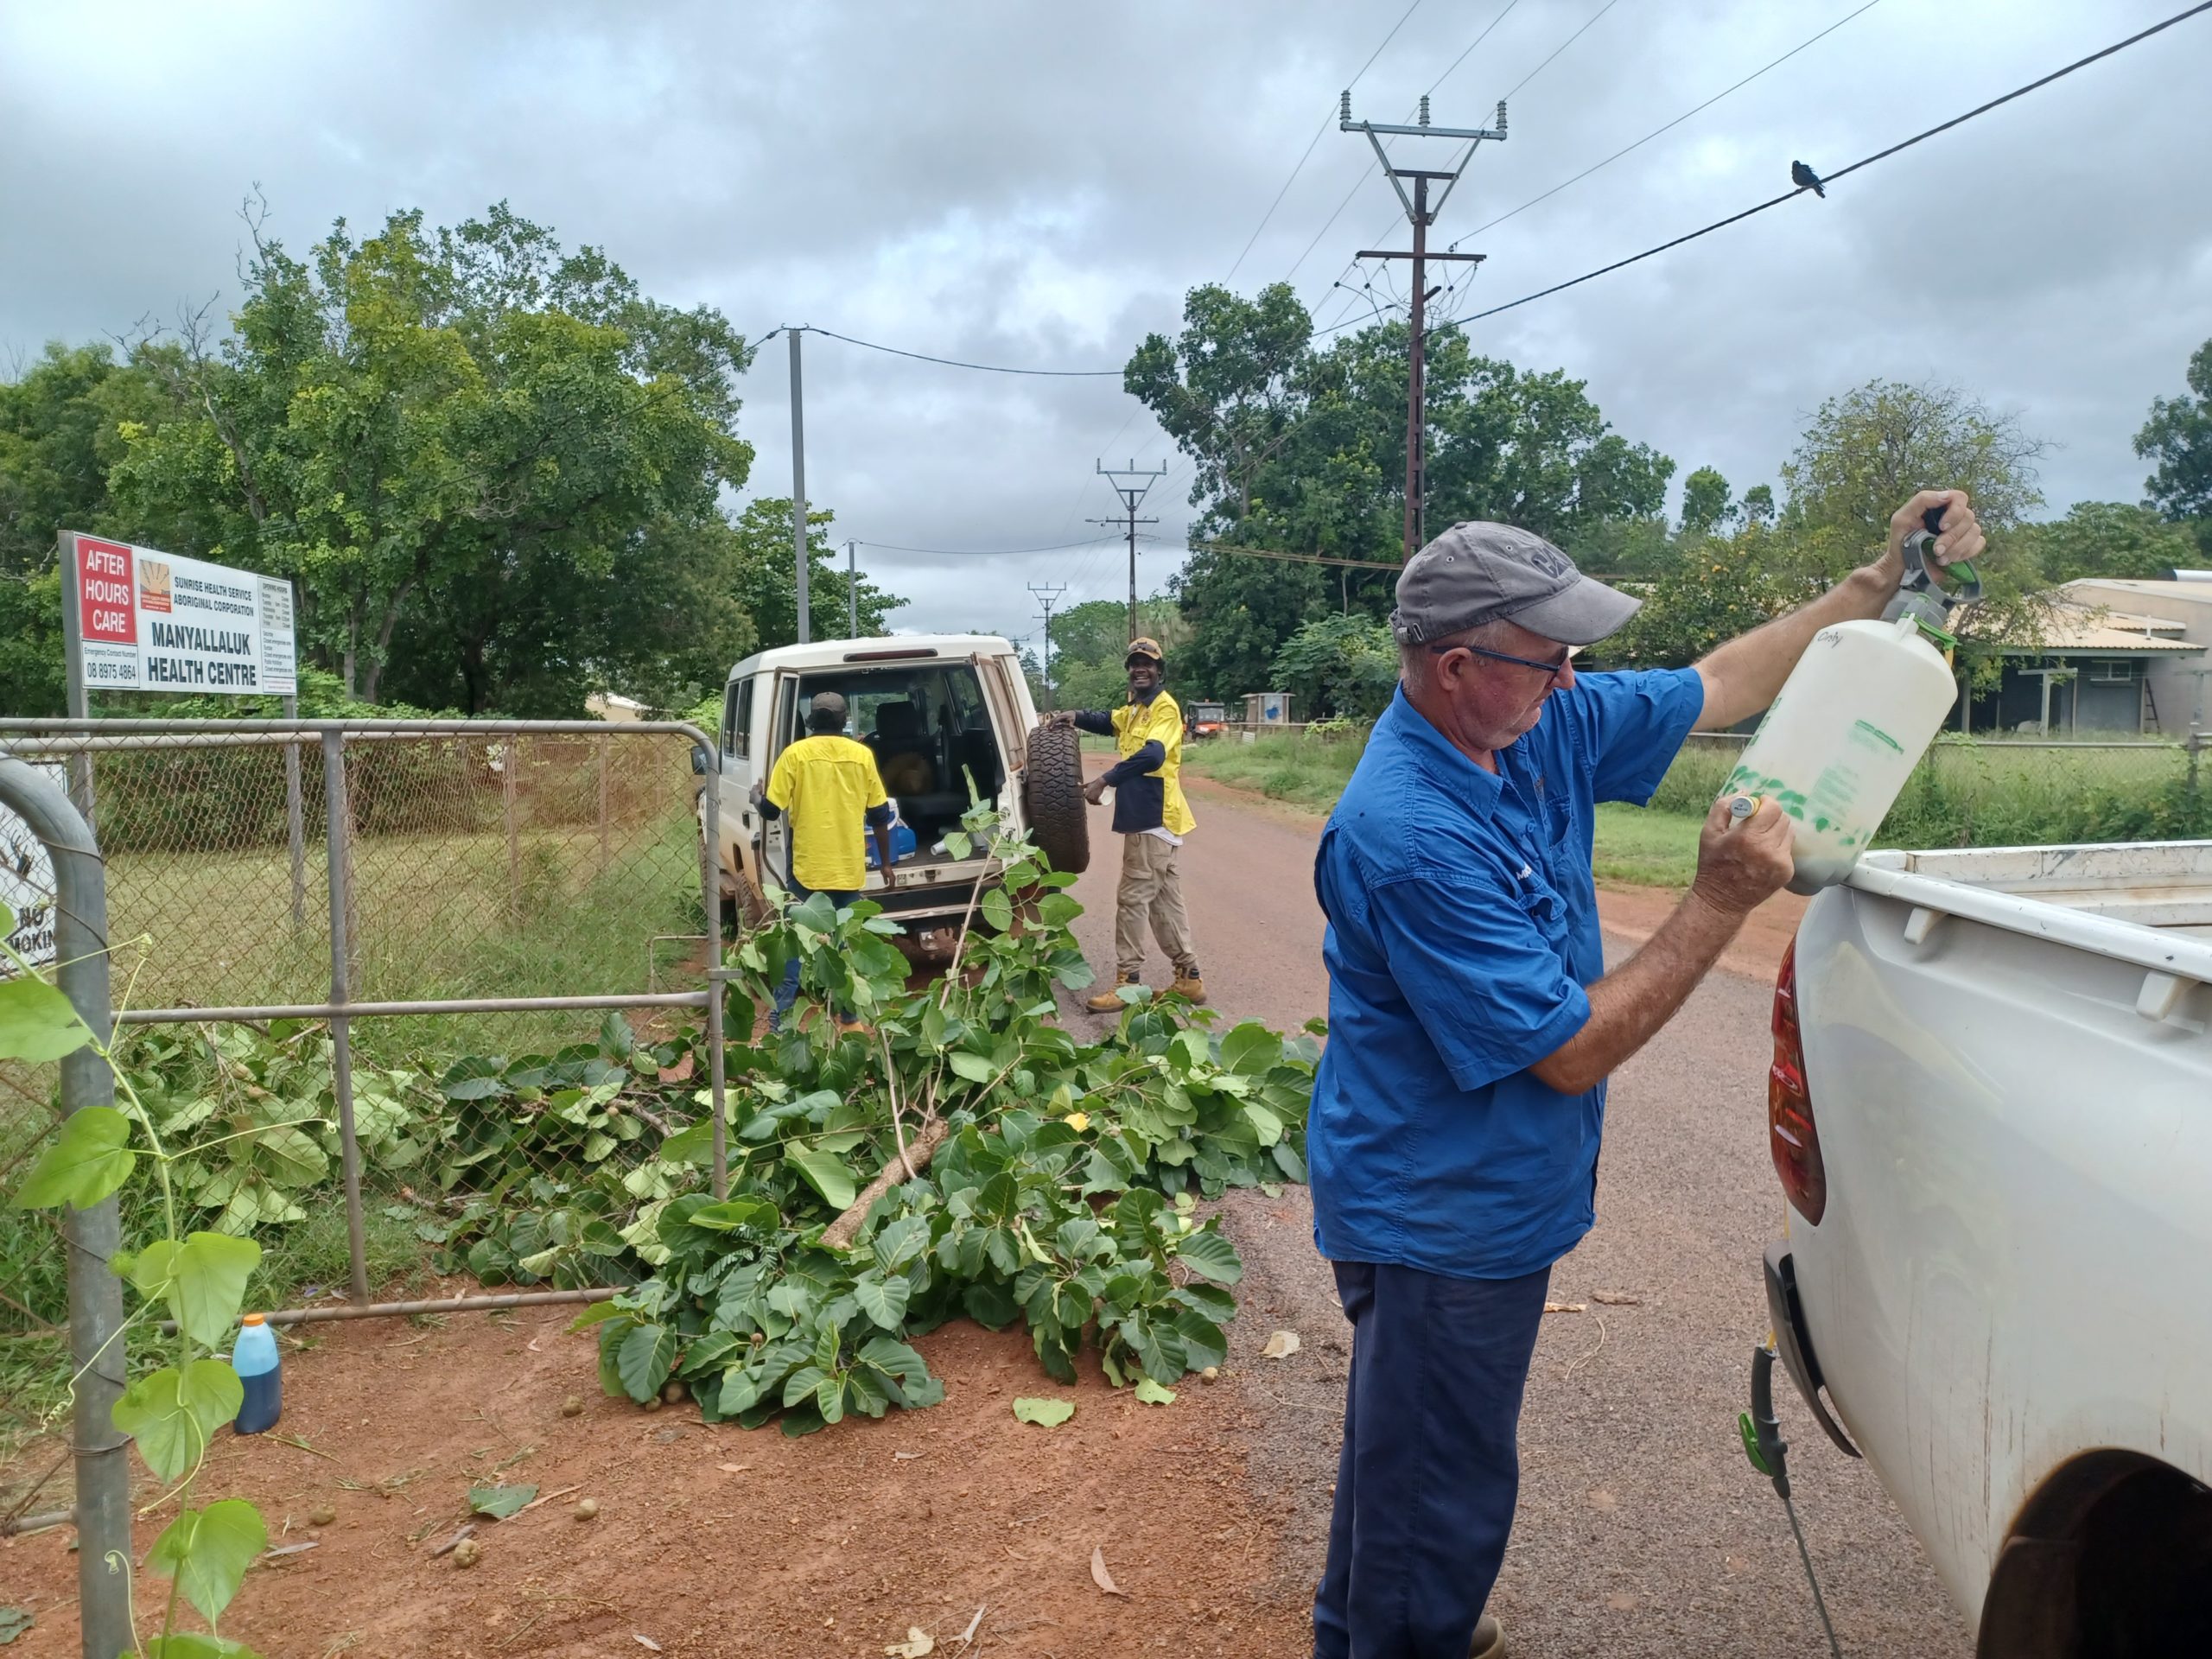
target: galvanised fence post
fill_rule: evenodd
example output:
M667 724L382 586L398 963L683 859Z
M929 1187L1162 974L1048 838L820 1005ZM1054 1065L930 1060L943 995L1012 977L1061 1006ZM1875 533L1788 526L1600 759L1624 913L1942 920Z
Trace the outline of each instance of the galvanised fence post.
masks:
M65 1206L63 1217L73 1387L72 1427L83 1659L111 1659L137 1647L129 1617L132 1554L127 1437L113 1427L111 1410L125 1382L122 1287L109 1262L120 1244L118 1200L112 1194L86 1211ZM104 1048L111 1040L112 1028L104 865L91 829L64 793L22 762L0 755L0 802L14 810L47 847L55 871L55 982ZM114 1103L113 1075L104 1056L86 1046L60 1062L60 1097L63 1116Z

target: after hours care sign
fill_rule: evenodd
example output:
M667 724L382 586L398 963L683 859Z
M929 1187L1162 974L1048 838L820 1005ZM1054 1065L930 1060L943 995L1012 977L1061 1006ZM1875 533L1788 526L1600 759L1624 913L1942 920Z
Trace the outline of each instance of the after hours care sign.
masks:
M79 533L66 533L64 539L66 609L71 613L80 683L88 690L124 690L192 694L296 694L293 593L289 582Z

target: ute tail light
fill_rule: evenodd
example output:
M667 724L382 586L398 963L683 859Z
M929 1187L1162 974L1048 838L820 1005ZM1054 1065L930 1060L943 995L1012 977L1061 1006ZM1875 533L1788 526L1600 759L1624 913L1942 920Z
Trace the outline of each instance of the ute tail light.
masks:
M1776 1170L1789 1202L1808 1223L1818 1224L1824 1214L1827 1194L1825 1173L1808 1088L1797 1006L1794 940L1784 954L1777 981L1772 1020L1774 1046L1769 1077L1770 1150Z

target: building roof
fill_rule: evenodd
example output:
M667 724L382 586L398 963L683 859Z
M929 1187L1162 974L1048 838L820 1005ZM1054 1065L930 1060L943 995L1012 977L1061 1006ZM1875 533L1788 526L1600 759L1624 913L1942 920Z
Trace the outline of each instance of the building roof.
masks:
M2101 604L2083 603L2069 595L2056 599L2043 640L2033 645L2008 645L1999 647L2005 654L2034 656L2066 655L2130 656L2143 655L2198 655L2206 647L2178 637L2189 625L2171 619L2122 611ZM2077 585L2069 583L2061 594ZM2109 583L2105 586L2138 585Z
M2063 584L2061 593L2075 592L2089 594L2133 594L2145 600L2159 601L2176 601L2212 607L2212 579L2130 579L2084 577Z

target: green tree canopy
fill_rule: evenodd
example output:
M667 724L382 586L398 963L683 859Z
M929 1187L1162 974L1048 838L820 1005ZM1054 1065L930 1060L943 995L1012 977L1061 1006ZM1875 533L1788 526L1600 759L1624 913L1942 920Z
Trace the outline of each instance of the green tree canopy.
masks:
M1402 550L1408 332L1403 321L1383 322L1315 345L1309 317L1286 285L1272 286L1249 301L1211 285L1191 291L1179 335L1150 334L1128 359L1124 388L1145 403L1194 464L1195 537L1235 544L1367 561L1397 561ZM1475 356L1456 327L1432 329L1425 359L1427 524L1431 533L1460 519L1499 519L1566 542L1604 520L1657 514L1674 463L1611 431L1580 380ZM1185 686L1222 698L1267 687L1279 652L1300 626L1333 610L1382 617L1391 605L1389 577L1198 550L1172 586L1195 635L1183 658Z
M120 363L106 344L73 347L52 343L14 379L0 383L0 710L16 715L60 715L67 697L57 534L63 529L114 533L118 527L108 487L108 469L124 450L120 428L128 421L152 428L169 415L156 375L143 363Z
M2204 553L2212 554L2212 340L2208 340L2191 356L2185 376L2191 394L2154 400L2149 419L2133 441L2137 455L2157 461L2157 470L2145 481L2147 498L2173 519L2190 522Z
M1399 680L1399 650L1388 626L1363 614L1325 614L1301 626L1285 644L1274 659L1273 689L1289 690L1302 717L1340 716L1372 721L1389 705Z
M1681 518L1682 532L1688 536L1704 536L1723 531L1738 513L1729 485L1722 474L1707 466L1694 471L1685 479L1683 502Z
M657 303L597 248L572 251L502 204L455 227L429 230L419 211L392 214L378 234L358 242L342 220L302 259L256 228L244 301L219 344L194 327L162 358L174 406L199 418L123 424L129 449L110 474L119 512L143 540L296 580L307 651L371 701L395 664L413 701L522 713L575 709L594 688L658 690L672 662L725 660L742 644L732 612L664 577L666 562L712 534L720 491L743 483L753 452L737 435L734 380L751 349L717 312Z
M2023 524L2012 531L2007 544L2008 554L2026 563L2041 582L2053 586L2079 578L2161 579L2198 556L2198 544L2187 526L2172 523L2151 508L2126 503L2084 502L2075 505L2063 519Z

